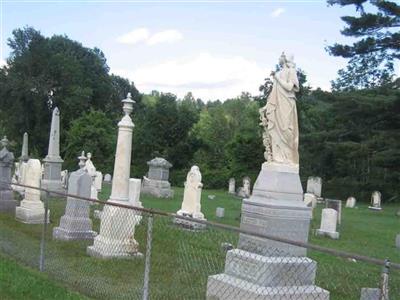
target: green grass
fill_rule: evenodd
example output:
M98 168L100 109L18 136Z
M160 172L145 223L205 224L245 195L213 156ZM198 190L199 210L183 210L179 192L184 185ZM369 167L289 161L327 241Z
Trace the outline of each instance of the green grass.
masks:
M0 273L0 295L2 300L21 299L36 299L40 300L51 299L68 299L72 300L87 299L86 297L67 290L66 288L61 286L49 278L45 273L41 273L35 270L22 266L13 259L8 258L3 255L0 255L1 270Z
M207 276L223 272L226 254L219 248L222 242L237 243L238 234L210 227L202 232L190 232L174 226L171 219L167 217L156 216L154 220L150 280L150 291L151 299L201 299L205 296ZM86 255L86 247L92 243L84 241L65 242L52 240L52 228L58 226L60 217L64 214L65 200L53 198L50 202L51 218L47 234L45 270L53 282L65 286L70 290L95 299L133 299L141 297L143 281L144 259L120 260L101 260ZM339 241L312 235L313 229L319 228L321 205L315 210L310 234L311 243L383 259L388 258L395 262L400 262L400 251L394 247L395 234L400 233L400 219L394 215L399 206L385 204L382 212L375 212L368 210L366 205L359 205L358 209L343 209ZM318 262L317 284L331 291L331 299L359 299L360 287L377 287L380 279L380 267L361 262L355 262L310 250L308 255ZM17 261L34 269L38 269L40 238L43 225L29 225L16 222L13 216L2 214L0 218L0 251L9 256L14 257ZM238 226L240 222L241 199L219 190L202 190L202 211L208 220ZM159 199L149 196L141 196L144 207L176 212L180 207L183 195L183 188L175 188L175 196L171 199ZM147 219L145 216L140 225L136 227L135 238L139 244L139 252L146 253L146 241ZM391 270L391 299L400 299L400 271ZM107 199L110 193L110 185L104 185L99 197L103 200ZM225 217L221 219L215 218L215 211L218 206L225 207ZM94 220L93 229L98 232L99 228L99 220ZM93 205L91 209L101 209L101 205ZM216 195L214 200L209 199L208 195ZM37 276L38 283L42 281L43 277ZM67 294L58 299L69 299ZM0 288L0 298L4 298Z

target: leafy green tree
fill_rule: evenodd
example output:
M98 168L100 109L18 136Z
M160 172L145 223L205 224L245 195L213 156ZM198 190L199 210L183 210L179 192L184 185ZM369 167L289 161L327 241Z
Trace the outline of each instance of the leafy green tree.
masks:
M91 110L80 117L72 121L70 128L66 133L66 143L64 160L65 160L64 166L70 170L74 170L78 168L77 162L77 157L80 155L81 151L91 152L93 156L93 161L97 169L105 173L112 173L117 135L117 127L104 112Z
M328 52L332 55L350 59L348 67L339 71L337 80L332 82L333 89L338 90L346 90L366 88L371 88L385 84L392 80L394 73L393 62L400 59L400 34L397 29L400 25L400 5L395 2L383 0L328 0L329 5L338 5L343 6L354 5L359 13L359 16L343 16L341 19L346 23L346 27L340 32L346 36L359 39L351 45L346 45L337 43L327 48ZM371 7L371 12L366 12L365 7Z
M11 49L11 53L6 66L2 68L0 99L0 116L7 125L7 134L15 139L19 145L23 133L27 130L33 142L31 150L43 157L47 151L49 129L52 109L56 106L61 110L61 150L65 149L65 132L69 127L72 121L91 109L109 112L110 117L114 119L120 114L121 108L120 101L125 98L128 91L132 93L136 101L140 100L139 94L133 84L126 80L116 76L110 76L108 67L103 53L97 48L92 49L87 48L65 36L55 35L51 37L45 37L38 31L30 27L13 30L13 37L8 40L8 44Z

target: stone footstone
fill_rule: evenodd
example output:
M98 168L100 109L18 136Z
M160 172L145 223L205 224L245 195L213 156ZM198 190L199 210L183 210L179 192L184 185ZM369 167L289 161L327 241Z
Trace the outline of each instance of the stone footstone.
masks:
M362 288L361 291L361 295L360 300L380 300L381 296L381 290L378 288Z
M217 207L216 210L216 217L221 218L223 218L225 213L225 209L220 207Z
M53 230L53 238L59 240L63 240L67 241L72 240L91 240L98 234L92 230L92 222L89 217L90 209L90 202L82 200L72 197L68 197L65 213L61 218L59 227L55 227ZM92 177L84 169L84 162L85 158L84 153L79 157L81 169L70 174L68 182L68 194L87 198L90 196L92 184Z

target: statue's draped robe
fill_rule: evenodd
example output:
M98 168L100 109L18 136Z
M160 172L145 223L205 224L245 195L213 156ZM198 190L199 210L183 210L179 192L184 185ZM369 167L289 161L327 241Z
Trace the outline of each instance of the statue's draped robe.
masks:
M266 115L268 122L268 132L271 146L272 160L274 162L299 165L298 145L299 139L298 122L295 93L299 88L298 80L295 68L289 68L285 66L281 71L277 72L275 77L278 77L279 81L275 78L272 90L267 100L266 111Z
M187 175L187 179L185 183L184 195L181 210L191 214L195 215L201 212L201 203L200 205L201 189L202 185L201 180L201 175L199 171L195 170L191 170Z

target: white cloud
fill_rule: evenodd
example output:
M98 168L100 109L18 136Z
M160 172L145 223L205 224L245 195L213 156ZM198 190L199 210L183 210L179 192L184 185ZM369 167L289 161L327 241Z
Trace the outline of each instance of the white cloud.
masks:
M259 86L269 73L269 68L265 69L261 67L256 63L240 56L228 57L221 57L212 55L208 53L202 53L188 58L182 58L166 61L162 63L140 67L132 71L112 69L112 71L117 74L128 78L133 81L138 89L142 92L148 92L155 90L177 94L179 97L183 97L187 92L191 91L195 97L199 97L205 100L225 99L238 96L244 91L257 94Z
M176 30L164 30L166 31L161 31L154 34L147 40L147 44L149 45L153 45L161 43L172 43L180 40L183 39L183 34Z
M139 28L125 34L118 37L117 36L117 41L120 43L132 45L148 40L150 36L150 31L146 28Z
M117 37L117 42L132 45L137 44L143 42L150 46L162 43L173 43L183 39L183 34L178 31L173 29L156 32L151 34L149 28L139 28L130 32Z
M283 8L278 8L273 11L272 12L270 15L271 17L276 18L283 14L286 10Z

